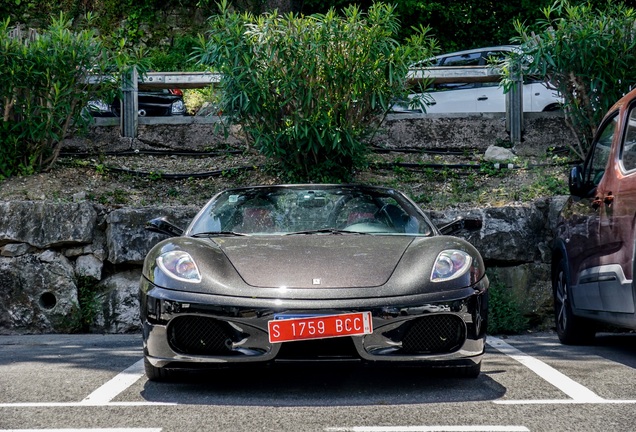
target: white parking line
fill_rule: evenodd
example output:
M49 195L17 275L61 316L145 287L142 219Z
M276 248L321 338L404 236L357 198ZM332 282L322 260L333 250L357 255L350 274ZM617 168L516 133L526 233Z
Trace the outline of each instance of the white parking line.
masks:
M29 402L7 403L1 403L0 408L25 408L40 407L38 408L47 407L71 407L102 406L115 407L113 406L130 407L153 406L174 406L179 404L175 402L151 402L139 401L137 402L112 402L97 404L88 404L81 402ZM1 429L0 432L4 432Z
M493 426L488 426L362 426L329 428L323 429L327 432L529 432L528 428L521 426Z
M83 405L102 405L107 404L113 400L118 395L139 380L144 374L143 358L141 359L106 383L100 387L84 399L81 403Z
M105 429L101 428L94 429L0 429L0 432L161 432L162 428L109 428Z
M636 404L636 400L616 400L602 399L597 402L583 401L571 399L531 399L529 400L497 400L493 401L494 404L509 405L557 405L580 404L614 404L619 405L632 404Z
M548 365L508 344L499 338L488 336L487 342L489 346L514 359L563 392L572 399L536 400L496 400L491 402L498 404L636 404L636 400L611 400L605 399ZM89 406L127 406L131 407L144 406L179 405L175 402L150 402L146 401L128 402L112 402L116 397L140 379L144 375L143 358L123 371L93 392L80 402L36 402L0 403L0 408L7 407L66 407ZM420 426L386 427L359 427L347 428L330 428L325 430L329 431L358 432L389 432L398 431L421 432L437 431L444 432L465 431L469 432L492 431L528 431L523 426ZM135 432L158 431L159 429L87 429L86 431L99 432ZM79 429L68 429L60 430L48 429L37 431L56 432L75 432L84 431ZM30 432L30 430L0 430L0 432Z
M609 402L587 388L580 384L543 362L513 347L502 340L488 335L487 344L514 359L560 390L572 399L566 402L577 403L605 403ZM495 401L495 403L518 403L522 401Z

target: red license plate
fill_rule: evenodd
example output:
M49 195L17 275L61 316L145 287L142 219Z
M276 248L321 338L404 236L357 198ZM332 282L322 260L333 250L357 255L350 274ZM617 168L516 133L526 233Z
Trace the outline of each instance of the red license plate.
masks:
M359 313L353 313L323 316L272 320L268 322L269 338L270 343L326 338L345 336L371 334L373 330L372 325L371 312L361 312Z

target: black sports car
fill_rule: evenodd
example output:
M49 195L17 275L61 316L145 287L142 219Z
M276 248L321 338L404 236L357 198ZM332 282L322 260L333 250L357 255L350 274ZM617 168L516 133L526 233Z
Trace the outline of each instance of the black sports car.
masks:
M227 190L212 197L184 231L162 218L149 221L148 229L172 236L158 243L146 256L140 286L140 301L146 374L151 381L166 378L173 370L290 360L355 360L367 363L402 363L452 367L465 376L478 377L484 352L488 305L488 283L482 258L474 247L462 239L444 234L469 225L467 220L457 220L439 229L433 225L422 210L403 194L393 189L356 185L311 185L259 186Z

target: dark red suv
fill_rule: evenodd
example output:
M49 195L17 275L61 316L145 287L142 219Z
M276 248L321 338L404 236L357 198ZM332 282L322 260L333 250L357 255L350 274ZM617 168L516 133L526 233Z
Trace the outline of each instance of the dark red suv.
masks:
M574 167L570 174L569 183L571 196L562 210L559 218L553 253L552 274L556 328L560 341L566 344L579 344L592 341L600 322L636 330L635 290L634 286L636 205L636 91L632 91L611 108L597 130L592 147L583 165Z

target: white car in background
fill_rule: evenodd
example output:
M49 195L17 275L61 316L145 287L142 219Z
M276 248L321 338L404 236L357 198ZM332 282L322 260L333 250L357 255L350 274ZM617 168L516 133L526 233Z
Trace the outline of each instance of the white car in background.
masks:
M425 110L418 106L412 107L404 103L396 104L393 108L393 112L459 113L474 112L506 112L506 96L502 87L496 82L490 83L454 83L432 84L432 90L422 95L426 105ZM485 66L489 64L491 59L500 60L509 53L518 49L516 45L504 45L500 46L474 49L450 53L438 56L433 59L430 67L443 66ZM526 77L523 87L523 102L524 112L535 112L554 111L560 109L562 99L555 90L548 87L545 82ZM413 94L411 98L419 95Z

